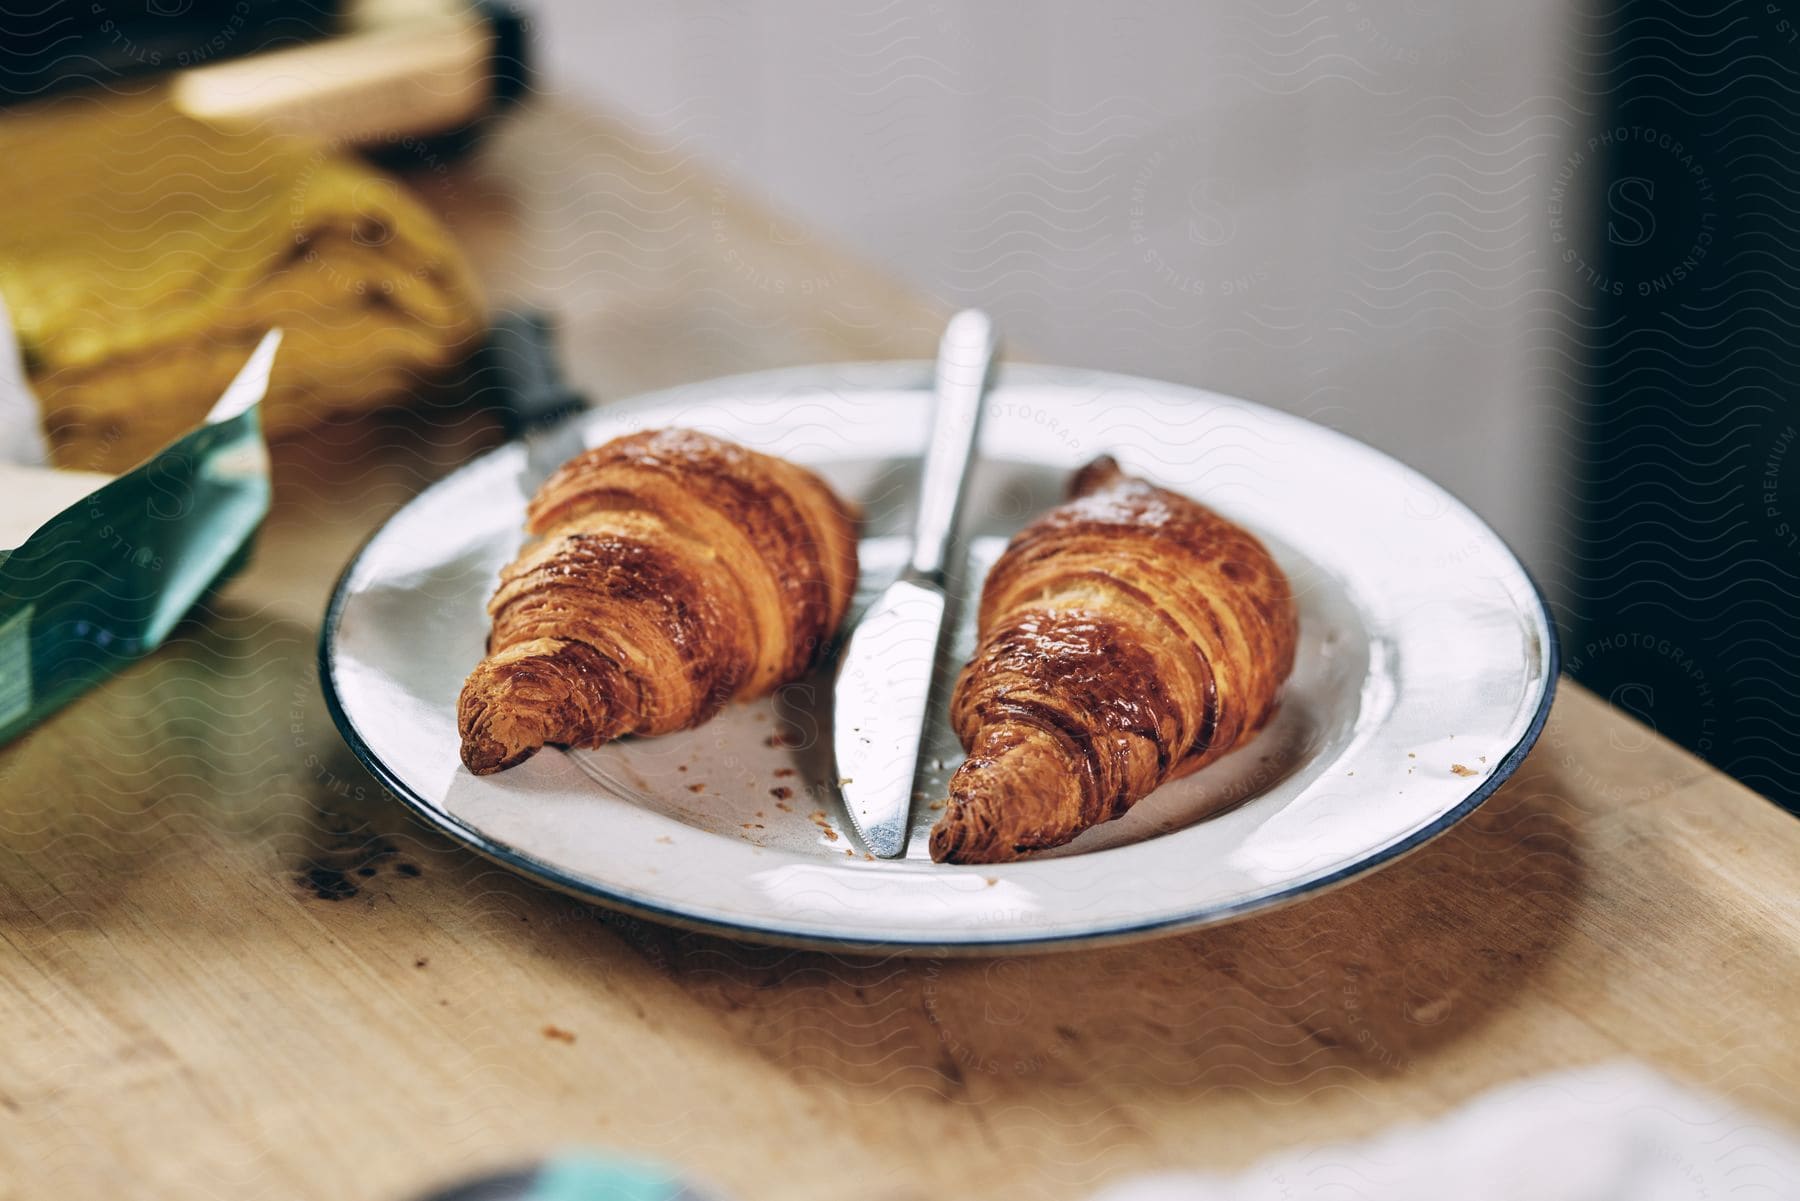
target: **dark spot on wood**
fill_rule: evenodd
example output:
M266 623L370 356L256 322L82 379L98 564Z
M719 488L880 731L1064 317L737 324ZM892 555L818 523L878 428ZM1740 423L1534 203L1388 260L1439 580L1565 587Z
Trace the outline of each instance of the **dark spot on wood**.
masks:
M546 1039L557 1041L573 1045L576 1041L576 1036L573 1032L565 1030L553 1025L546 1025L541 1032Z
M302 888L310 890L318 899L335 902L353 898L359 894L358 886L340 869L322 865L313 865L298 877L298 883Z
M770 794L779 800L785 800L793 796L793 789L786 786L777 786L769 790Z
M324 835L319 852L301 866L295 878L297 886L323 900L342 901L359 895L359 881L377 877L381 863L398 855L400 850L391 839L374 834L367 821L331 811L319 815Z
M423 969L427 967L429 960L425 957L418 957L414 963L414 967L418 969Z
M415 864L403 862L397 865L396 870L400 875L414 878L419 877L422 873L420 868Z

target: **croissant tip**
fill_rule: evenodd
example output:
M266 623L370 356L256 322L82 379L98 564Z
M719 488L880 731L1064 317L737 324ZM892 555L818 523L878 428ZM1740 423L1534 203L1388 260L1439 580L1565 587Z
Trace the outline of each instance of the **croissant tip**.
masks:
M930 840L930 853L933 861L940 864L971 865L1010 862L1021 858L1028 853L1027 848L1013 847L974 837L968 826L959 823L954 824L947 818L940 821L933 829Z
M1108 485L1123 475L1123 471L1116 459L1111 454L1102 454L1078 469L1071 478L1067 492L1072 499L1087 495Z
M933 862L940 863L956 862L955 854L960 848L962 828L951 825L948 816L938 822L932 829L929 841L929 852Z
M528 749L508 757L502 749L489 742L464 741L461 748L461 759L465 767L474 775L492 775L515 765L534 754L534 749Z
M474 775L491 775L515 765L534 754L535 747L520 749L510 748L486 730L480 728L483 723L478 720L466 720L461 727L460 758L465 767Z
M516 765L534 754L540 744L527 741L522 746L516 737L510 740L496 734L496 724L513 724L503 722L501 716L506 710L484 695L491 683L488 665L482 664L466 683L458 705L458 726L461 761L472 774L482 776L494 774Z
M983 807L953 794L943 815L931 830L929 849L933 862L949 864L979 864L1004 862L1020 858L1023 849L1010 845L1001 839L990 821L984 819Z

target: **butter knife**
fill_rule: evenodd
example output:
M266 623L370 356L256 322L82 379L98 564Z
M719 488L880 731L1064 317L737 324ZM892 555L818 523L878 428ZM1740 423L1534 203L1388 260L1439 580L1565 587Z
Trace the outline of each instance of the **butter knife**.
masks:
M923 465L910 561L898 579L864 612L841 655L834 696L833 737L837 780L851 821L868 850L880 858L896 858L904 853L938 646L946 618L945 569L972 459L996 346L993 322L979 310L964 310L952 318L941 340L935 374L935 407L929 444Z

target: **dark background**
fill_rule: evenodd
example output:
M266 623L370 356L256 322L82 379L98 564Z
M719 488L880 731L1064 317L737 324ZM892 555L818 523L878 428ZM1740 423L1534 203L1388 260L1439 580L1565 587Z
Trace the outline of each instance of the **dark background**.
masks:
M1800 33L1782 4L1733 5L1711 14L1640 1L1598 18L1608 26L1605 95L1604 195L1586 245L1617 290L1602 290L1593 312L1572 315L1579 377L1586 384L1577 475L1581 505L1571 546L1572 586L1565 612L1567 670L1584 684L1791 810L1800 807L1800 571L1800 404L1795 403L1800 363L1800 90Z

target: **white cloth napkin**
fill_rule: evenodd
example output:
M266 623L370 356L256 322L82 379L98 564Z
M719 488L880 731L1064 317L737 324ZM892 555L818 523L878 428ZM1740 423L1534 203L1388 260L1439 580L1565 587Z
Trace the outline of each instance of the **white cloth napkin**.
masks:
M1711 1096L1687 1090L1637 1064L1614 1064L1533 1079L1492 1091L1431 1122L1394 1128L1363 1142L1305 1149L1265 1160L1239 1175L1166 1174L1140 1178L1106 1189L1091 1201L1793 1201L1800 1198L1800 1147L1791 1131Z

